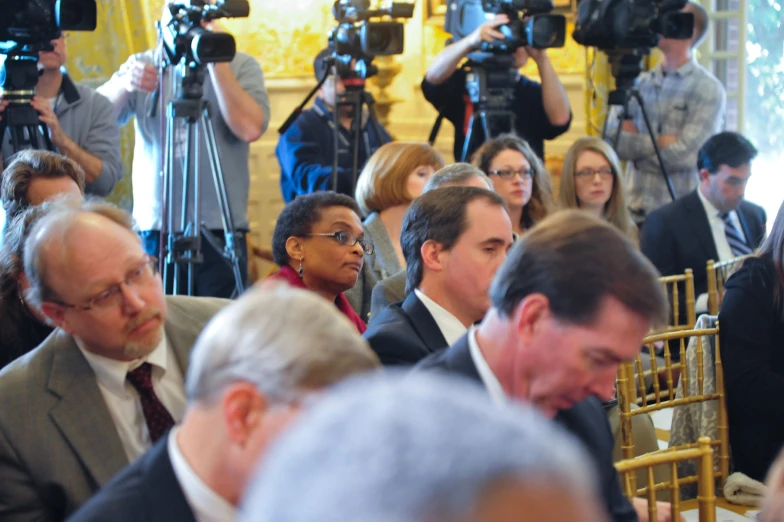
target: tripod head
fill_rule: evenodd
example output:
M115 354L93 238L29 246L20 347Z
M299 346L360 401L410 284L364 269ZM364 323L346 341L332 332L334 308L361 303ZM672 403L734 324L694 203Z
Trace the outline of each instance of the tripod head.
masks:
M642 63L643 58L650 52L650 49L635 49L635 50L619 52L607 52L608 60L611 65L611 72L616 82L616 88L608 94L608 106L623 106L628 97L629 92L634 88L635 81L643 70Z

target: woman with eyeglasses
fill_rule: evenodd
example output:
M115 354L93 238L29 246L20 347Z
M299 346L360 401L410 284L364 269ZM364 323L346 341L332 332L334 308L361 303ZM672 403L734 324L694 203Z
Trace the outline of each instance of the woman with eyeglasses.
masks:
M637 242L637 229L628 212L625 200L623 183L620 174L620 162L613 148L600 138L592 137L583 137L574 142L565 156L560 183L559 199L561 208L579 208L605 219L633 240Z
M473 157L473 164L487 174L493 182L494 190L505 199L509 207L514 232L519 235L552 212L554 208L550 176L528 143L516 135L506 134L487 141L477 150Z
M53 328L46 323L42 314L26 303L23 293L28 284L23 269L23 250L25 241L35 221L43 213L43 206L27 208L9 224L4 239L4 243L0 252L0 333L0 368L35 348L52 332Z
M311 194L299 196L285 206L278 219L273 233L272 246L274 260L280 267L280 271L267 279L282 280L293 286L308 289L335 303L337 307L363 334L367 326L352 307L343 293L355 285L364 263L364 256L374 253L372 244L365 240L359 208L354 200L348 196L331 192L316 192Z

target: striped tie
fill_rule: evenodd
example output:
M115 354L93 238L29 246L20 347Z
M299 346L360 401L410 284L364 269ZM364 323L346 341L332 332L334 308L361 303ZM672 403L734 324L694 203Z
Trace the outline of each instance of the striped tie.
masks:
M726 238L734 256L741 256L751 254L752 250L744 240L731 219L729 213L725 212L719 214L719 217L723 220L724 224Z

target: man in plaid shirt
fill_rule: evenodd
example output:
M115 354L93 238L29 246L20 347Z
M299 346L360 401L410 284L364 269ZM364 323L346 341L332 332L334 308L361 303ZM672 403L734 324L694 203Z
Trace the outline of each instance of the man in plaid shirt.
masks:
M677 198L691 192L698 186L697 154L700 147L711 136L721 131L725 120L726 96L724 88L718 79L696 62L692 52L707 34L708 22L707 12L698 4L690 0L682 10L694 14L694 29L692 38L683 40L661 37L658 46L664 56L662 63L652 70L639 75L637 86L643 99L668 174L673 184ZM617 150L620 159L628 161L627 174L628 203L634 220L641 225L648 214L671 200L654 148L637 101L633 99L629 106L629 119L623 120ZM611 107L608 123L608 136L615 136L621 107Z

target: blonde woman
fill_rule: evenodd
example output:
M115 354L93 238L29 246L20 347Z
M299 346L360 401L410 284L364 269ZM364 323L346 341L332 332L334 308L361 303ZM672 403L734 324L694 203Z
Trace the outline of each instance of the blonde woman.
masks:
M445 164L439 153L426 143L392 142L380 147L368 160L358 178L355 198L365 219L363 223L364 238L374 246L374 253L366 257L363 270L355 286L345 294L355 311L367 322L369 316L372 290L376 283L404 269L406 265L400 244L400 233L403 217L411 202L421 194L430 176Z
M620 173L620 163L618 157L612 147L600 138L592 137L583 137L574 142L565 156L560 183L559 199L561 208L579 208L605 219L633 240L637 241L637 229L628 212L624 194L624 188Z
M528 143L517 135L505 134L485 142L476 152L473 157L473 164L479 168L489 176L493 183L494 190L505 199L509 207L514 232L519 235L552 212L554 207L550 176Z

